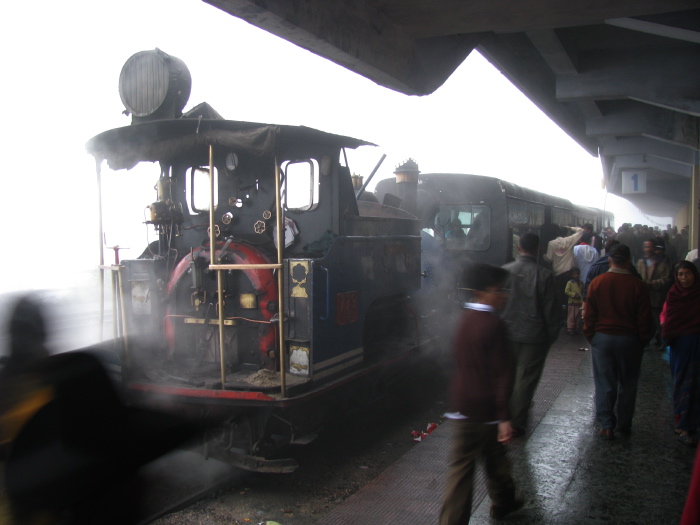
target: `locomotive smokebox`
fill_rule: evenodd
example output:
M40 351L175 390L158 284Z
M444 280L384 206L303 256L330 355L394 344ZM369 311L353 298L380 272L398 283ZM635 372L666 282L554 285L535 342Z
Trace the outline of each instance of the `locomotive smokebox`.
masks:
M154 120L179 118L189 98L191 90L191 74L183 61L156 48L155 50L138 52L129 58L122 68L119 81L119 91L121 99L126 109L125 114L132 115L132 124Z

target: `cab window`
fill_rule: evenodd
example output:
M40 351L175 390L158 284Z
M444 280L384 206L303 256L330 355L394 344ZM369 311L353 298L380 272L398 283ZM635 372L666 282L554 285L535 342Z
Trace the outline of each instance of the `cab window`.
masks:
M191 215L204 213L209 211L210 207L210 199L211 185L209 173L209 167L193 167L188 170L186 178L186 196L188 208ZM218 171L214 168L214 199L215 207L218 200Z
M303 211L312 210L317 207L319 199L319 163L314 159L307 159L305 160L284 162L281 167L284 175L282 191L284 205L287 210Z

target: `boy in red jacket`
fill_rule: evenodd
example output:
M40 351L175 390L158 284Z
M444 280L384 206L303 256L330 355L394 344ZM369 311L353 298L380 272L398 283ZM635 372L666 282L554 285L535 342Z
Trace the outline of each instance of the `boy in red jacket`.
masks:
M474 471L477 458L483 456L488 480L488 490L492 501L491 516L500 519L523 506L523 500L516 499L510 464L504 445L511 440L513 430L511 426L508 406L512 388L512 359L508 352L505 325L497 313L505 307L508 297L507 290L503 288L509 277L508 270L485 264L473 264L467 272L465 283L473 295L460 322L453 344L455 369L451 387L450 410L446 415L453 425L454 439L444 501L440 517L440 525L456 525L467 524L471 515Z

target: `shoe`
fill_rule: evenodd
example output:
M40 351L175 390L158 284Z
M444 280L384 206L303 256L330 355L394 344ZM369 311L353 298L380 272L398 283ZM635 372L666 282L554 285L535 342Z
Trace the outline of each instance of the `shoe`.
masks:
M621 434L626 435L630 435L631 433L631 428L629 427L616 427L615 431Z
M683 431L678 435L678 440L682 442L685 445L689 447L696 447L697 445L697 440L691 435L687 432Z
M599 433L599 434L603 439L608 440L613 440L614 438L614 434L613 429L609 428L605 429L601 429Z
M515 498L510 504L506 505L502 505L498 506L492 505L490 509L490 517L499 520L505 518L506 516L519 510L524 506L524 500Z

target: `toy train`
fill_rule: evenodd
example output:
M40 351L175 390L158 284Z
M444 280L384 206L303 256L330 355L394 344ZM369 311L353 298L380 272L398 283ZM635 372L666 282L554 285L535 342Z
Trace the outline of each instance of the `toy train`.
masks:
M423 289L420 295L430 297L436 295L444 297L458 287L462 269L473 261L501 265L516 258L519 236L527 232L537 233L540 238L540 263L550 241L561 235L564 227L591 224L595 233L614 225L614 215L608 211L573 204L568 200L534 191L509 182L491 177L467 174L419 174L417 182L415 204L409 204L421 220L422 232ZM377 183L375 197L377 201L393 202L403 192L396 180L386 179Z
M206 432L207 453L249 470L285 473L297 467L293 459L273 457L282 445L312 440L326 414L363 379L375 378L418 350L416 320L409 304L409 295L420 287L420 223L413 215L393 207L357 200L344 150L370 143L309 128L223 120L207 103L182 113L190 92L190 74L183 62L159 50L136 53L125 63L120 76L120 95L133 123L101 133L88 141L87 150L95 158L101 187L104 161L116 173L144 163L157 197L146 206L145 227L156 234L140 256L105 265L103 250L100 270L113 275L114 344L122 355L123 385L130 402L197 418Z

